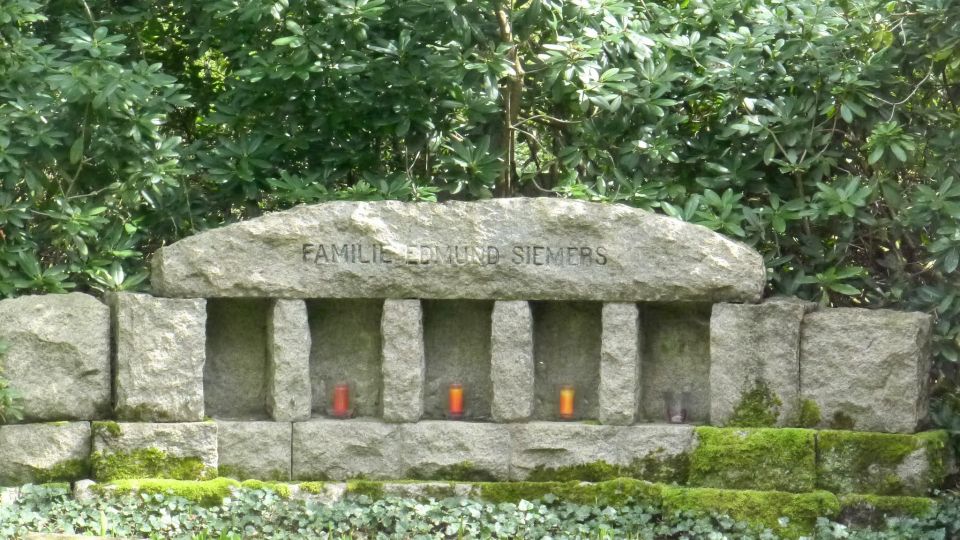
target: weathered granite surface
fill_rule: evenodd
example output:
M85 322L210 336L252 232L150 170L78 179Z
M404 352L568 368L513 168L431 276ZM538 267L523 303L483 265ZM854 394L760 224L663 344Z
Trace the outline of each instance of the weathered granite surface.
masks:
M888 432L913 432L927 415L928 401L927 383L929 378L931 317L924 313L848 308L835 308L808 314L803 321L801 339L801 398L812 400L820 409L822 427Z
M524 480L538 470L562 469L568 467L593 464L601 461L611 466L636 467L646 456L659 462L690 451L694 440L694 427L690 425L648 424L629 426L610 426L552 422L532 422L527 424L517 424L509 426L512 436L511 479Z
M371 479L391 479L402 478L404 472L401 460L401 439L398 425L382 423L363 419L349 420L316 419L293 424L292 461L293 478L297 480L343 480L361 477Z
M633 303L606 303L602 309L602 327L599 396L599 419L601 423L613 425L628 425L634 422L639 408L640 370L640 346L639 315L637 305Z
M116 367L114 383L116 415L122 420L174 422L200 421L204 416L204 400L203 377L205 358L205 336L206 318L205 301L201 299L167 299L132 293L114 293L110 298L113 314L113 329L116 345Z
M270 306L269 299L217 299L207 300L206 345L203 386L206 415L218 419L251 420L267 418L266 402L268 370L267 361L267 323Z
M423 401L425 374L422 310L420 300L397 300L389 299L384 302L381 329L382 338L383 384L383 420L390 422L415 422L422 417L424 405Z
M78 293L18 297L0 301L0 339L9 346L0 358L4 376L23 397L24 421L79 420L99 419L109 414L111 408L110 365L110 321L109 308L94 297Z
M758 301L765 282L765 270L760 254L703 227L622 205L609 205L550 198L518 198L468 202L427 203L379 202L334 202L296 208L199 234L160 249L153 257L152 285L159 295L182 297L248 296L302 298L470 298L629 301Z
M89 422L64 422L58 423L11 425L0 426L0 484L5 486L58 481L70 481L82 478L88 474L89 467L88 462L91 445L91 431Z
M472 480L483 481L504 480L509 479L511 438L509 431L502 425L482 423L436 421L423 421L418 423L402 425L400 429L401 449L400 459L404 477L443 480Z
M292 427L290 423L284 422L256 421L251 422L217 421L218 450L218 464L220 476L234 477L239 480L249 479L287 481L291 479L292 445Z
M310 371L310 361L311 339L307 308L304 302L299 300L276 300L271 308L267 323L267 394L266 405L267 411L275 421L287 422L310 419L312 401Z
M710 418L713 425L726 425L740 405L743 411L744 398L764 394L768 389L771 396L781 401L775 426L797 425L800 403L800 328L806 309L802 303L779 301L754 305L732 304L717 304L713 306L710 327L710 369L711 407Z
M165 473L178 466L176 462L182 459L195 460L198 466L189 468L193 477L180 479L204 479L215 475L218 462L218 445L217 424L212 422L157 423L94 422L92 444L95 476L99 481L125 477L122 473L148 471L147 476L168 477ZM98 462L114 470L96 470ZM104 478L104 473L119 473L120 475Z
M534 391L533 322L529 303L525 301L496 301L491 317L491 374L492 394L491 411L493 419L498 422L524 421L530 418L533 412L534 400Z

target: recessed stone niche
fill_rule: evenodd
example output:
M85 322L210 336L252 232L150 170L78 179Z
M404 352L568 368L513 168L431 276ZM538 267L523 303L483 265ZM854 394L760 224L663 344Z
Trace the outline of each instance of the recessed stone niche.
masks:
M642 386L641 391L640 417L647 421L656 422L667 421L666 405L663 392L683 393L689 392L686 407L688 423L705 423L709 421L710 401L710 304L644 304L640 306L642 323L640 327L642 347L640 377Z
M380 327L384 301L377 299L326 299L306 301L312 342L310 357L310 374L312 393L312 410L314 416L327 416L331 404L330 389L339 382L345 382L351 385L350 401L353 417L375 417L380 415L382 384L381 333Z
M535 398L533 418L540 420L558 420L559 396L561 386L569 384L575 387L575 419L597 419L602 325L602 302L557 302L537 301L530 303L533 317L534 330Z
M492 394L490 370L491 362L491 319L493 308L493 301L451 300L424 300L422 304L426 369L424 401L424 419L442 419L447 417L449 384L462 383L464 391L464 420L490 420Z
M206 347L206 361L204 367L204 398L206 415L218 419L266 419L267 343L267 320L271 303L266 299L241 299L224 298L209 300L207 304Z

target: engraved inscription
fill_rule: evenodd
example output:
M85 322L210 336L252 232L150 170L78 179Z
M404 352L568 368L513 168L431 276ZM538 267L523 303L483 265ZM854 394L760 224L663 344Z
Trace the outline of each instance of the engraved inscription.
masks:
M484 245L442 245L422 244L397 247L374 243L370 244L358 243L336 244L319 242L302 244L301 255L304 263L318 265L341 264L394 264L459 266L468 265L497 265L501 264L547 266L605 266L610 260L608 250L603 246L550 246L530 244L504 246Z

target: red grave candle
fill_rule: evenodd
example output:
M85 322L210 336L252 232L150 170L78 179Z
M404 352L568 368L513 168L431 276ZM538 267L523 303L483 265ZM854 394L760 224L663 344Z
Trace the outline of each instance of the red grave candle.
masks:
M464 410L464 397L462 384L456 383L451 383L448 392L448 413L449 417L457 419L462 418Z
M345 383L338 383L333 387L332 408L332 416L339 418L346 418L350 416L350 408L349 385Z
M574 401L575 391L573 385L564 385L560 388L559 403L559 418L566 420L574 419Z

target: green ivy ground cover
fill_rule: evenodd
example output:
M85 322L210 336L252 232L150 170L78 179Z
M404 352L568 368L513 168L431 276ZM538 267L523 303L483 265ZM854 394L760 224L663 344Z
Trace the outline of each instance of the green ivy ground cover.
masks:
M83 500L71 498L66 485L25 486L17 503L0 507L0 537L12 538L34 531L158 538L227 539L256 537L271 538L614 538L658 539L686 538L777 539L779 535L723 515L674 510L665 505L628 500L619 505L583 504L545 495L531 501L493 503L461 498L427 498L423 500L386 496L376 500L361 494L327 505L312 499L292 498L272 489L256 488L233 489L219 504L199 503L168 493L113 493ZM809 534L818 539L850 538L868 540L913 538L952 539L960 530L960 500L954 496L944 497L920 517L889 519L876 530L856 529L820 517Z

